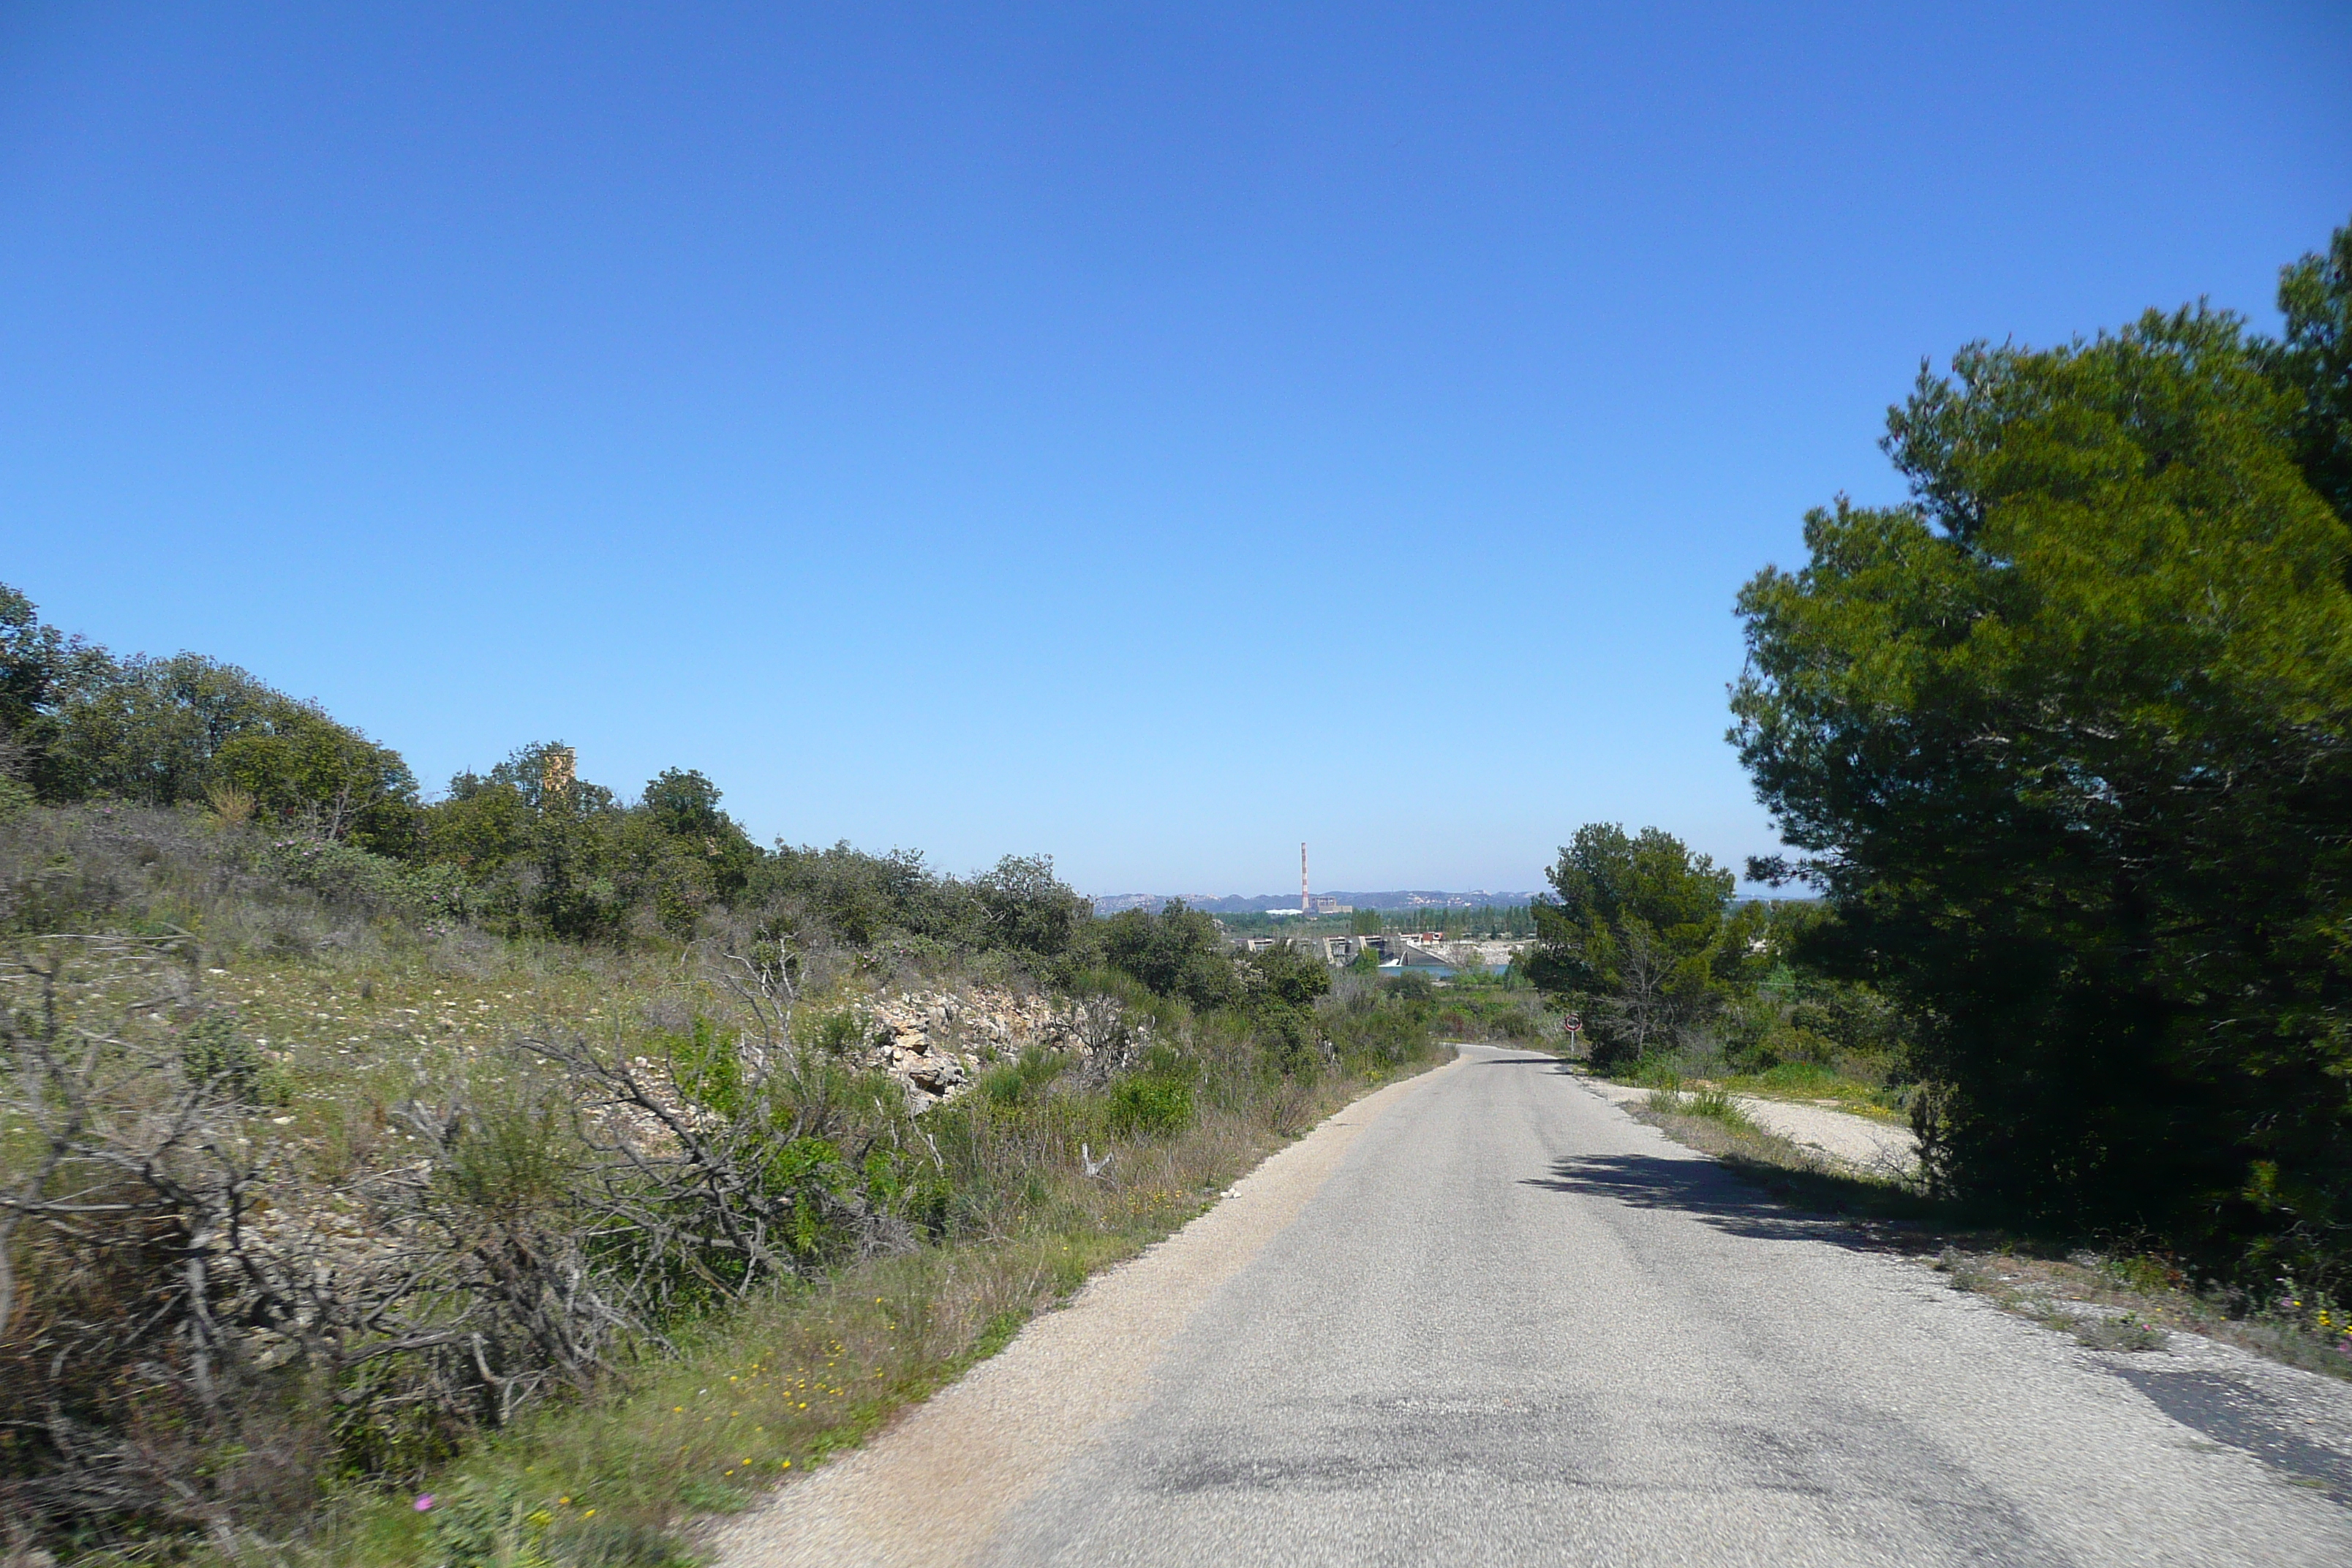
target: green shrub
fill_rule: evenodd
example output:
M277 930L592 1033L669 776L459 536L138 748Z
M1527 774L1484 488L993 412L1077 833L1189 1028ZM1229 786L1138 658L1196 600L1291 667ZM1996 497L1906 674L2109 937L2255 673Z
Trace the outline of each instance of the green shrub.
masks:
M865 1039L865 1029L859 1016L850 1007L813 1014L799 1031L801 1042L830 1058L837 1059L848 1058Z
M1749 1119L1728 1094L1718 1089L1701 1089L1684 1097L1681 1113L1717 1121L1727 1126L1738 1127L1752 1125Z
M1036 1104L1048 1090L1048 1087L1068 1068L1071 1060L1065 1053L1032 1048L1014 1062L992 1068L982 1076L977 1086L982 1097L995 1106L1010 1109Z
M210 1085L215 1092L228 1099L249 1104L263 1103L259 1084L265 1065L249 1042L236 1032L235 1014L222 1010L206 1014L186 1028L180 1037L183 1066L191 1079Z
M1312 1075L1318 1067L1316 1047L1321 1031L1318 1016L1307 1008L1276 1004L1259 1007L1254 1017L1254 1031L1270 1065L1284 1075Z
M682 1568L690 1562L664 1533L637 1525L557 1516L544 1501L527 1501L513 1483L488 1485L468 1479L450 1494L432 1498L426 1533L442 1568Z
M1647 1100L1648 1110L1663 1114L1701 1118L1716 1121L1728 1128L1741 1129L1753 1127L1753 1123L1730 1097L1720 1089L1704 1089L1686 1093L1670 1089L1654 1089Z
M1376 1005L1363 1007L1332 1009L1322 1020L1340 1061L1360 1069L1383 1070L1394 1068L1425 1049L1430 1033L1429 1023L1418 1010L1402 1006Z
M463 918L470 911L470 886L457 868L445 864L413 866L346 844L299 836L268 840L260 858L264 866L289 883L317 893L329 903L371 908L421 918Z
M748 1106L737 1034L722 1033L709 1016L697 1011L685 1034L657 1034L651 1042L668 1054L676 1085L690 1102L732 1118L743 1115Z
M1108 1098L1107 1122L1113 1135L1122 1137L1157 1137L1179 1132L1191 1123L1195 1111L1190 1081L1169 1074L1153 1072L1132 1075L1114 1084Z
M1427 1003L1435 998L1436 987L1433 979L1424 973L1408 970L1384 981L1383 985L1388 994L1401 1002L1412 1004Z
M547 1510L524 1505L512 1486L490 1488L469 1482L453 1493L420 1497L418 1506L427 1509L427 1536L446 1568L552 1568L540 1545L551 1517Z
M1188 908L1181 900L1171 900L1158 914L1140 909L1128 910L1100 923L1097 942L1107 962L1161 996L1181 998L1193 1006L1206 1008L1227 1005L1242 996L1245 976L1225 947L1223 935L1212 917ZM1278 960L1275 965L1286 979L1294 977L1295 965Z
M1887 1092L1874 1083L1861 1080L1830 1065L1805 1061L1784 1061L1760 1073L1737 1079L1735 1087L1753 1086L1768 1092L1815 1099L1834 1099L1850 1101L1883 1099Z

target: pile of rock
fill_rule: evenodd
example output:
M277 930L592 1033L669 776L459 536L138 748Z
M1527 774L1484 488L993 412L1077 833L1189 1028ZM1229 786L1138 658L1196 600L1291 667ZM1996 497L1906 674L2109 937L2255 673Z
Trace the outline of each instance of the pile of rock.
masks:
M866 1060L907 1085L917 1111L958 1097L992 1066L1013 1060L1032 1047L1069 1051L1090 1059L1115 1036L1124 1037L1117 1004L1106 998L1091 1008L983 985L952 992L908 992L869 999L860 1009Z
M909 992L873 998L860 1009L867 1059L908 1086L919 1110L963 1092L989 1067L1015 1058L1030 1046L1060 1046L1068 1038L1066 1027L1046 998L983 987L960 992Z

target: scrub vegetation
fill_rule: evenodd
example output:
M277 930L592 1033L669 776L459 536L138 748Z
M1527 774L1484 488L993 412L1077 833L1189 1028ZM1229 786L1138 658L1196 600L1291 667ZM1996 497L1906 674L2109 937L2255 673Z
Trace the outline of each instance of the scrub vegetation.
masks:
M0 1550L78 1563L655 1564L685 1560L682 1527L813 1465L994 1347L1097 1269L1176 1227L1265 1153L1374 1083L1431 1062L1433 1000L1330 971L1286 946L1236 959L1208 920L1183 909L1098 921L1039 858L958 879L908 856L752 845L698 773L667 771L629 801L573 775L567 749L537 745L424 803L397 755L244 673L198 658L120 659L58 634L6 596L7 775L0 795ZM910 985L1043 996L1067 1027L940 1104L912 1093L867 1051L869 999Z

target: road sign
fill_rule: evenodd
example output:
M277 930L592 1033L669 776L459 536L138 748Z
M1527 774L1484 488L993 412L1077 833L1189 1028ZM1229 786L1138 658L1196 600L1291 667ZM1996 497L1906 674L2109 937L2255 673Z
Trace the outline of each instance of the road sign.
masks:
M1571 1034L1580 1033L1584 1026L1580 1014L1571 1012L1566 1016L1565 1026L1568 1032Z

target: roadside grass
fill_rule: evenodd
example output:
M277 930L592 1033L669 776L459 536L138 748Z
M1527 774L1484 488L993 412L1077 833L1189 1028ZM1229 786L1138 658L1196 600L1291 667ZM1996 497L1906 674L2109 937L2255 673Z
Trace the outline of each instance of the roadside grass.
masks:
M1297 1095L1244 1108L1208 1107L1185 1131L1156 1142L1121 1145L1119 1162L1096 1178L1062 1168L1034 1173L1029 1220L1013 1231L848 1266L823 1283L781 1290L683 1334L677 1359L645 1363L624 1386L581 1404L543 1406L418 1486L436 1506L420 1513L410 1495L356 1490L326 1510L326 1524L282 1560L303 1568L404 1568L470 1561L452 1546L495 1537L512 1561L657 1568L692 1562L693 1518L734 1512L861 1443L899 1413L1005 1345L1031 1318L1061 1303L1091 1276L1176 1231L1265 1156L1385 1079L1331 1075Z
M897 1413L1003 1347L1032 1316L1067 1297L1089 1274L1131 1255L1155 1237L1143 1226L1089 1235L1034 1235L1003 1243L940 1247L851 1267L823 1285L776 1293L684 1335L678 1359L646 1363L628 1385L582 1404L543 1407L420 1487L436 1506L420 1513L408 1495L353 1494L293 1561L375 1568L441 1562L452 1534L472 1528L484 1511L520 1526L523 1543L556 1562L655 1568L695 1560L680 1526L694 1515L731 1513L869 1436Z
M1717 1081L1726 1091L1759 1098L1813 1103L1834 1101L1838 1110L1887 1121L1901 1120L1906 1113L1904 1090L1843 1075L1831 1068L1810 1062L1782 1062L1760 1073L1729 1075Z
M1949 1209L1909 1184L1854 1171L1755 1124L1722 1089L1654 1090L1646 1103L1628 1108L1636 1118L1659 1128L1678 1142L1710 1155L1780 1202L1821 1215L1920 1226L1950 1218Z
M1654 1057L1642 1059L1612 1075L1614 1081L1674 1092L1688 1088L1802 1103L1834 1104L1835 1109L1884 1121L1900 1121L1907 1114L1906 1090L1850 1077L1829 1067L1809 1062L1784 1062L1759 1073L1694 1074L1675 1060Z
M2114 1289L2097 1278L2096 1271L2077 1263L2051 1267L2055 1260L2032 1259L2003 1254L1972 1253L1949 1246L1935 1258L1932 1268L1947 1275L1954 1289L1979 1295L2010 1311L2073 1335L2088 1348L2132 1352L2167 1349L2169 1327L2182 1326L2179 1310L2167 1311L2153 1290Z
M1991 1226L1962 1206L1908 1183L1855 1172L1757 1127L1716 1090L1654 1090L1647 1104L1628 1107L1633 1115L1720 1162L1727 1169L1793 1209L1853 1222L1871 1246L1919 1261L1948 1276L1951 1285L2102 1351L2158 1351L2173 1331L2200 1334L2291 1366L2352 1381L2352 1310L2287 1282L2264 1300L2200 1284L2142 1238L2026 1234ZM1731 1110L1727 1117L1715 1110L1718 1098Z
M2161 1349L2161 1336L2174 1331L2199 1334L2291 1366L2352 1382L2352 1321L2338 1304L2288 1289L2260 1304L2196 1283L2162 1254L2118 1249L2105 1252L2060 1238L2019 1237L1993 1232L1957 1232L1946 1237L1930 1262L1953 1286L2076 1337L2094 1349Z

